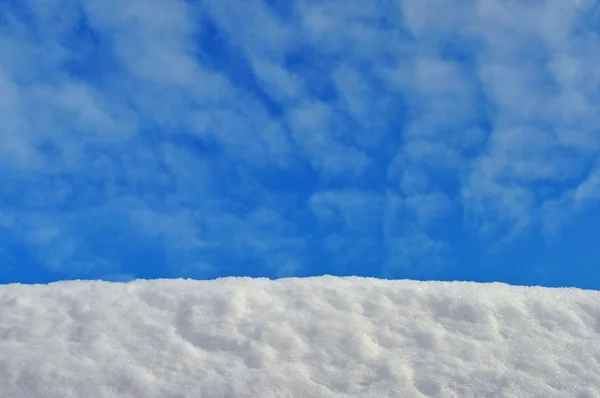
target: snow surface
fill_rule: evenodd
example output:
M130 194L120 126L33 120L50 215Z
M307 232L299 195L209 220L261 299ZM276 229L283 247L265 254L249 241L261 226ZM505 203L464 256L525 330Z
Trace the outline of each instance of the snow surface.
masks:
M232 278L213 281L163 280L120 283L76 281L44 285L0 285L0 397L212 397L348 397L600 397L600 292L571 289L551 289L490 284L387 281L373 279L322 277L318 278L277 280Z

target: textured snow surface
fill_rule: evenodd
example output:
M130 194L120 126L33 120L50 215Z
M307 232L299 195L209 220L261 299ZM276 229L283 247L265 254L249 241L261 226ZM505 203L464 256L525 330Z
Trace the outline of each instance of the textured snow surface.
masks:
M138 281L126 284L99 282L69 282L37 286L15 285L0 286L0 397L182 397L427 397L600 397L600 292L565 289L515 287L499 284L443 283L324 277L318 278L276 280L234 278L211 281L170 280Z

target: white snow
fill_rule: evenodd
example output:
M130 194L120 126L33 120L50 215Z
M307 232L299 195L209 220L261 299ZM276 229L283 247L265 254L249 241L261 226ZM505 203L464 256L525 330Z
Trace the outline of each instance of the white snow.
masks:
M0 286L0 398L38 397L209 397L447 397L600 397L600 292L488 284L397 281L355 278L321 277L317 278L277 280L230 278L213 281L165 280L118 283L77 281L35 286L15 285Z

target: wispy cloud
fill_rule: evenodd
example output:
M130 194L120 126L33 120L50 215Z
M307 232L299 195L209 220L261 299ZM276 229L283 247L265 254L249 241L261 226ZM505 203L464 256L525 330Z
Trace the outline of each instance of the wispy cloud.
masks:
M128 0L124 2L89 0L52 2L6 2L0 5L0 154L0 224L4 258L14 258L15 246L26 246L33 262L65 275L131 275L130 264L140 253L153 252L155 265L171 276L196 269L196 276L243 273L277 275L309 273L321 266L329 272L359 272L359 262L375 275L400 275L413 268L436 270L455 261L456 231L487 246L500 239L508 245L530 233L555 237L574 215L597 211L600 194L599 150L600 56L599 16L594 1L467 1L459 3L412 0L373 3L296 1L273 5L257 0L242 6L235 1Z

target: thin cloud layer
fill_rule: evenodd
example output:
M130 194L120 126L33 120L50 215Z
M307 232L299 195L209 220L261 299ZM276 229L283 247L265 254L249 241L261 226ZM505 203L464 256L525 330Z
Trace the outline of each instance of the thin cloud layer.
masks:
M463 260L461 253L475 244L485 250L514 245L534 235L549 241L561 235L575 217L597 215L600 196L599 144L600 65L599 12L594 1L465 1L460 3L411 0L372 3L295 1L272 5L265 2L205 1L195 4L175 0L4 2L0 7L0 173L0 240L5 271L20 258L63 277L109 277L116 275L209 276L236 274L284 276L317 273L369 273L376 276L431 276Z

